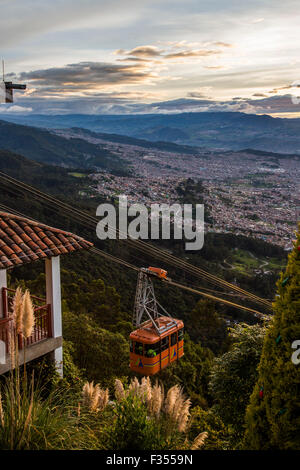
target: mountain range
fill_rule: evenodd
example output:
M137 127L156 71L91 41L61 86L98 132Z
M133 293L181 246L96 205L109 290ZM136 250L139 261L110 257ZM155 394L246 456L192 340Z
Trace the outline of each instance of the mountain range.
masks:
M74 114L62 115L39 115L35 114L19 115L5 115L5 119L16 123L47 128L67 128L74 127L87 129L94 132L116 134L153 142L170 142L180 145L225 150L239 150L247 148L280 153L295 153L300 154L300 119L288 119L276 118L266 115L247 114L238 112L194 112L190 113L168 114L103 115Z

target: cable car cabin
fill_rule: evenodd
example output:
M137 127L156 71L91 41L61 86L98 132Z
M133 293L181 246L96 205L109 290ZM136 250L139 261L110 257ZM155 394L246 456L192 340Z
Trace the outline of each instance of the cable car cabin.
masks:
M158 333L150 320L144 323L142 327L134 331L130 335L130 369L143 375L153 375L159 372L171 363L176 361L184 355L184 323L180 320L171 318L167 316L161 316L156 319L156 324L161 333Z
M150 267L144 270L148 272L148 274L153 274L162 279L167 279L167 271L160 268Z

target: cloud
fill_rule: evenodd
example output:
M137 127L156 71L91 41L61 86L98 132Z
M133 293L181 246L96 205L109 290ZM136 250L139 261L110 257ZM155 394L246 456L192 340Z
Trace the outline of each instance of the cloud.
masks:
M220 65L218 66L204 66L204 68L214 70L220 70L225 68L224 66Z
M253 105L257 114L269 114L292 113L299 113L300 107L300 103L299 105L295 105L292 100L292 94L286 94L284 95L278 95L264 98L256 100L250 100L252 99L247 100L248 103Z
M256 97L267 98L267 95L266 95L262 93L255 93L251 96Z
M155 46L150 45L146 45L144 46L139 46L133 49L129 50L119 49L114 52L117 55L124 55L140 57L148 57L148 58L161 56L164 51Z
M265 19L263 18L258 18L254 20L253 19L252 24L255 24L263 22Z
M190 86L196 88L198 83L213 81L219 97L230 96L228 92L238 94L251 94L260 89L272 89L278 83L287 81L297 73L299 44L297 33L299 20L295 0L289 0L283 4L280 0L269 2L258 0L247 2L211 0L186 0L114 0L110 3L106 0L51 0L1 0L0 29L1 54L7 59L7 69L18 71L39 69L86 61L106 63L111 61L124 65L135 64L153 65L153 70L144 70L145 74L153 72L162 73L155 66L160 61L170 68L170 74L179 74L184 78L176 87L171 84L167 92L165 86L160 87L162 99L185 95ZM238 72L233 83L228 76L226 83L217 71L223 67ZM272 70L266 78L258 70L269 65ZM247 77L251 72L254 77L255 84ZM129 83L148 84L148 80ZM118 53L112 61L111 56L115 49ZM203 67L207 73L208 77L203 74ZM159 82L153 77L152 83Z
M189 43L183 40L184 41L175 41L167 42L164 49L158 47L153 45L141 45L130 50L120 49L114 51L114 55L121 55L128 57L120 60L137 61L160 59L166 60L198 58L202 58L223 53L222 49L232 47L232 45L228 43L218 41L214 42L198 43L200 42ZM212 45L216 49L209 49ZM199 46L203 46L200 49Z
M233 47L233 45L232 44L220 41L216 41L218 42L215 42L212 44L218 47L229 48Z
M220 54L220 50L211 50L202 49L198 50L185 50L173 53L170 53L163 56L164 58L169 59L188 58L193 57L191 58L198 57L206 57L208 56Z
M208 94L210 94L212 90L212 87L202 87L198 89L193 91L188 92L187 95L188 98L192 98L203 99L203 98L210 99L212 99L208 97Z
M191 48L197 43L189 43L182 41L162 47L150 44L140 45L130 49L118 49L114 51L114 55L119 56L114 62L86 61L48 68L40 68L16 74L7 74L8 79L20 81L28 85L26 96L37 97L48 99L52 97L68 99L69 97L77 95L83 97L92 92L95 97L97 92L109 90L117 87L154 85L164 81L178 81L180 77L173 72L169 74L169 69L173 63L178 64L186 60L205 59L211 56L217 56L223 51L219 48L230 46L223 42L213 42L205 43L206 46L214 44L214 49L206 47ZM225 67L217 64L210 65L206 63L205 67L217 70Z
M94 62L81 62L79 63L71 64L61 67L34 70L29 72L23 72L16 76L10 77L29 84L29 93L36 94L40 96L50 94L66 94L72 92L84 93L90 90L95 90L118 85L128 84L151 83L162 79L144 64L125 64Z
M174 49L179 48L187 48L191 49L198 48L209 47L213 46L222 48L233 47L233 44L227 42L219 41L212 41L198 42L200 41L194 42L189 42L185 40L180 40L182 41L172 41L162 42L162 46L164 44Z
M25 41L37 39L37 41L46 34L65 32L79 31L85 29L97 28L104 31L131 25L142 15L145 7L144 2L139 0L130 0L130 7L125 0L114 0L111 3L105 0L56 0L46 1L48 0L5 0L1 6L0 27L0 42L2 47L11 47L16 44L21 44Z
M139 62L146 63L152 62L154 61L153 60L147 59L143 57L129 57L131 56L120 59L115 59L119 62ZM159 61L155 60L154 62L157 63L161 63L161 61Z
M251 114L257 114L282 115L294 113L298 117L300 109L300 105L293 104L291 95L275 96L264 98L245 98L239 97L229 100L215 100L207 96L207 92L212 91L204 88L187 93L187 98L178 99L166 101L153 101L156 93L148 94L144 92L97 92L87 91L83 97L74 96L70 96L62 100L57 96L45 98L37 96L32 96L27 97L19 95L18 100L18 105L15 105L2 111L0 106L0 112L18 112L23 113L28 112L32 109L33 113L50 114L68 114L72 113L95 114L145 114L150 113L173 114L185 112L241 112ZM144 101L150 101L152 98L152 102L147 103Z
M272 94L276 94L281 91L284 90L290 90L300 88L300 81L296 81L291 84L286 85L279 87L274 88L274 89L269 91L268 93Z
M9 107L8 108L6 104L4 108L4 106L0 106L0 113L27 113L32 112L33 109L30 107L26 107L15 105L13 105Z

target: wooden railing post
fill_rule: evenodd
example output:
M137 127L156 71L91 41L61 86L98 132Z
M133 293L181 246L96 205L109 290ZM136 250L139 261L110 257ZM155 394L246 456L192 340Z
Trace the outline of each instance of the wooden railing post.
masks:
M7 271L4 269L0 269L0 318L1 318L5 317L3 309L4 304L3 299L3 297L4 293L3 288L7 288Z
M23 338L22 334L17 334L18 345L18 349L21 350L23 349Z
M7 296L7 288L3 287L2 288L1 297L3 313L3 318L8 318L8 313Z
M47 306L47 321L48 337L53 337L52 326L52 311L51 306L49 303Z

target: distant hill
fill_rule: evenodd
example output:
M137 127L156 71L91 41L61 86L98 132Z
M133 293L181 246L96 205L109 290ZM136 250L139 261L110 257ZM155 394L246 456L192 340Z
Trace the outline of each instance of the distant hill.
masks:
M95 145L82 139L66 139L46 130L27 126L19 125L4 121L0 121L0 149L11 151L29 158L38 162L61 166L76 168L85 168L106 169L118 173L126 171L124 164L117 156L100 145Z
M88 178L88 171L85 177L83 172L80 179L73 176L69 169L48 165L34 161L6 150L0 150L0 171L27 184L37 187L48 193L57 194L64 194L64 196L73 196L78 194L78 191L83 189L84 184L89 184L92 182Z
M286 153L280 153L265 151L257 150L249 148L248 149L244 149L234 152L239 155L242 154L251 155L260 157L264 157L274 159L276 160L284 158L295 158L299 159L300 157L300 152L299 154L291 153L292 154ZM232 151L228 151L221 154L225 155L228 154L232 155Z
M152 149L169 152L181 153L190 154L194 154L198 152L200 148L184 145L180 145L170 142L159 141L151 142L144 139L139 139L122 135L105 133L95 132L87 130L89 129L77 128L75 127L70 130L77 133L79 138L87 136L94 137L108 142L128 145L135 146L147 149Z
M159 141L172 142L177 144L228 150L239 150L248 148L270 152L283 153L295 153L300 154L300 119L289 119L273 118L267 115L246 114L238 112L195 112L191 113L169 114L112 115L91 115L77 114L48 116L44 115L6 115L6 119L16 122L51 128L61 128L80 127L96 132L118 134L140 139L144 139L152 142Z

